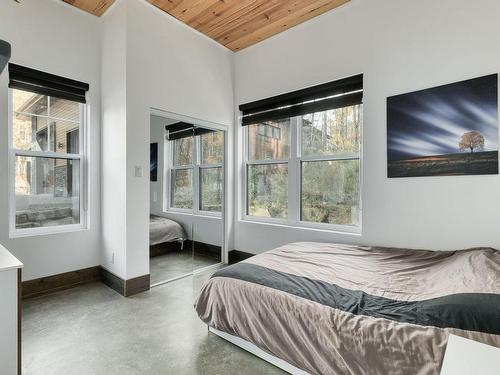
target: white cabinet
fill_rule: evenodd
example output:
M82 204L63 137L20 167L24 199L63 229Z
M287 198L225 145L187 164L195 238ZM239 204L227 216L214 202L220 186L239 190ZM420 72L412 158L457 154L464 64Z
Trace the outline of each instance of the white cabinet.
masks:
M0 245L0 364L2 374L7 375L13 375L20 374L20 295L20 288L22 263Z
M500 349L471 340L454 335L450 335L441 372L441 375L496 375L500 374Z

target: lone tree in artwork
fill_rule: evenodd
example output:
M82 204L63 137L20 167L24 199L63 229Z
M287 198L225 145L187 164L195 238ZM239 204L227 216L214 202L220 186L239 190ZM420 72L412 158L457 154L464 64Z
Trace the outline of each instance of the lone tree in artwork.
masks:
M459 147L461 151L468 150L472 153L476 150L481 150L484 148L485 140L483 135L478 131L471 131L463 134L459 143Z

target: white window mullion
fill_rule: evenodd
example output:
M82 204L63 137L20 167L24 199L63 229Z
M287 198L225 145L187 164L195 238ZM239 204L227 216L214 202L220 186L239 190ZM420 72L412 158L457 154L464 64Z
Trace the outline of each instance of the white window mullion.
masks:
M173 159L174 149L172 140L167 142L168 146L168 179L167 184L168 187L165 192L167 197L167 210L171 210L173 205L171 204L173 203L172 196L173 188L172 190L173 182L172 174L173 172Z
M8 161L9 201L9 232L14 234L16 225L15 224L16 218L15 211L16 213L15 194L15 180L16 172L15 173L16 163L15 165L16 158L13 149L13 93L10 88L8 91L8 146L9 150L8 155Z
M45 115L41 114L37 114L29 112L21 111L10 111L10 113L11 113L33 117L41 118L46 119L51 119L57 121L63 121L67 123L80 124L80 122L73 119L66 119L58 117Z
M200 155L200 137L196 136L193 140L193 160L195 164L193 171L193 210L195 214L199 214L201 210L200 207L200 164L201 160Z
M9 208L10 212L9 219L9 223L10 233L14 233L16 229L16 201L15 188L16 180L15 182L16 174L16 156L14 151L10 149L9 156ZM11 143L12 141L12 137L9 137Z
M278 160L270 159L272 160L253 161L249 161L245 164L252 166L253 165L259 166L260 165L265 165L284 164L288 164L289 162L289 160Z
M248 214L248 193L249 195L248 186L248 148L249 150L248 143L249 138L248 133L248 126L245 126L242 132L243 138L243 170L241 171L242 191L242 198L241 215L241 219L244 219Z
M170 197L168 196L170 191L170 186L171 176L170 178L172 160L171 155L171 150L170 143L167 139L167 136L165 128L163 128L163 166L164 164L163 173L163 177L162 198L163 196L162 207L164 212L170 210Z
M87 155L89 154L88 145L88 126L79 127L78 134L78 151L81 156L80 161L80 202L81 212L84 212L83 217L84 225L87 226L89 219L88 215L89 207L89 190L90 182L88 170L89 168L89 164ZM82 104L79 105L80 114L79 118L81 124L87 124L87 119L86 106Z
M78 160L83 159L83 154L71 154L51 152L41 151L35 151L25 150L13 149L15 156L19 156L39 158L57 159L74 160Z
M291 129L290 159L288 165L288 221L291 225L295 225L300 219L300 197L301 183L300 179L299 138L299 133L298 118L292 118L290 123Z
M314 162L329 161L333 161L354 160L359 160L360 158L359 154L357 153L352 153L350 154L345 154L328 156L324 156L302 157L301 160L305 162Z

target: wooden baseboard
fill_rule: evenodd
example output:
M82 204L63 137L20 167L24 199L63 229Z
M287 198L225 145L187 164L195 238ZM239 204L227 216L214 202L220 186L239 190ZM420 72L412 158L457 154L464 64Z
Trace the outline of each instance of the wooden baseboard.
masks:
M149 274L131 279L125 281L125 289L124 296L127 297L146 291L150 289L150 276Z
M231 250L230 252L229 250L228 258L229 264L232 264L240 262L251 257L255 255L256 254L253 254L237 250Z
M119 277L115 275L106 269L102 267L100 267L100 281L123 296L125 295L125 281Z
M88 268L64 273L32 280L26 281L22 283L22 298L25 299L41 296L82 285L87 283L100 281L122 295L127 297L150 289L150 274L128 280L122 279L100 266L96 266Z
M73 271L26 281L22 282L22 297L23 299L36 297L67 289L71 288L91 282L98 281L100 280L100 267L98 266L88 268L74 271Z

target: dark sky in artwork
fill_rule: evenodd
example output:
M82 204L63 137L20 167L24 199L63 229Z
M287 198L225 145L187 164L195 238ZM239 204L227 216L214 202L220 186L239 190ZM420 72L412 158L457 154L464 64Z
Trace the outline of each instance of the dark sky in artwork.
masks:
M456 153L460 152L458 145L462 135L470 131L478 131L485 137L485 144L484 151L498 151L498 78L497 74L388 98L387 120L388 144L388 160L398 160L416 157Z

